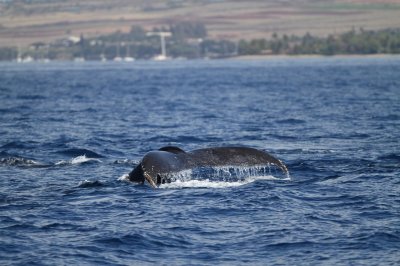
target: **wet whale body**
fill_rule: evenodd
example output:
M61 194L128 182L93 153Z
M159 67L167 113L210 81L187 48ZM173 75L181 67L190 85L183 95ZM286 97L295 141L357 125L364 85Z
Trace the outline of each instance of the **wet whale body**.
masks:
M202 167L222 167L227 166L248 167L266 165L274 165L281 169L283 173L288 174L288 169L280 160L265 152L257 149L246 147L219 147L199 149L186 152L179 148L174 146L167 146L157 150L148 152L134 169L130 173L128 179L133 182L142 183L146 181L154 188L161 184L170 182L169 176L184 170L192 169Z

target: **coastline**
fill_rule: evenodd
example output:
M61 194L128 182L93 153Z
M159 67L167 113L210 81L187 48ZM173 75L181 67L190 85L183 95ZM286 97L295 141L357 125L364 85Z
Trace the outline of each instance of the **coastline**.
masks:
M0 63L3 64L15 63L25 65L35 64L64 63L73 63L79 65L87 63L96 63L96 62L104 64L109 63L125 65L136 64L140 62L166 62L189 61L203 60L218 61L222 60L237 61L274 61L295 60L330 59L334 60L339 59L387 59L400 60L400 54L364 54L366 55L358 54L339 54L330 56L322 55L255 55L236 56L220 58L201 58L193 59L171 58L167 60L157 61L156 60L144 59L135 60L134 62L116 62L112 60L105 61L97 60L84 60L80 61L68 60L47 60L42 61L38 60L33 60L25 62L12 61L0 60Z
M328 55L330 56L324 55L250 55L238 56L226 58L226 59L231 60L260 60L293 59L307 59L336 58L334 59L341 58L396 58L400 59L400 54L339 54L335 55Z

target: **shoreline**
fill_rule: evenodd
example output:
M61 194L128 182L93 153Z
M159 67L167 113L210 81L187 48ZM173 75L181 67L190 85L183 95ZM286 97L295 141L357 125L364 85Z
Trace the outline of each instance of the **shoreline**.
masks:
M105 64L103 63L127 64L125 65L134 64L140 62L166 62L189 61L195 61L199 60L210 61L221 61L225 60L236 61L248 61L289 60L294 60L325 59L390 59L400 59L400 54L369 54L365 55L357 54L339 54L337 55L328 56L324 55L254 55L236 56L220 58L199 58L193 59L171 58L167 60L160 61L145 59L139 59L132 62L116 62L112 60L108 60L104 62L100 60L85 60L81 61L67 60L50 60L46 61L34 60L28 62L6 61L0 61L0 63L15 63L19 64L28 65L38 63L42 64L55 63L73 63L78 64L93 63L97 62Z
M333 58L331 59L344 58L400 58L400 54L364 54L366 55L360 54L338 54L336 55L250 55L238 56L226 58L226 59L231 60L265 60L288 59L322 59L320 58L326 59Z

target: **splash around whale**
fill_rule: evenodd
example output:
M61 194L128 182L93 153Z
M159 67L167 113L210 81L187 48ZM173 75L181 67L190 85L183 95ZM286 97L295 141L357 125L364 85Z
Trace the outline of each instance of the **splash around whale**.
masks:
M288 168L283 162L264 151L247 147L237 147L233 146L227 147L218 147L199 149L186 152L178 147L172 146L167 146L157 150L148 152L134 169L129 173L128 180L137 183L144 183L146 180L152 187L156 188L160 185L176 181L179 176L190 171L191 174L196 173L197 176L208 178L219 172L228 172L231 176L233 172L236 176L239 168L240 172L264 174L272 166L278 167L284 175L289 176Z

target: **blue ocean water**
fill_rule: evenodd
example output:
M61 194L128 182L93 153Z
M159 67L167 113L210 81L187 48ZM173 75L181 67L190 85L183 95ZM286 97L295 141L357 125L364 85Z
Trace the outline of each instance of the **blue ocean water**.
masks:
M400 258L400 58L335 58L280 59L260 61L198 61L136 62L132 64L100 63L0 64L0 265L205 265L209 264L240 265L399 265ZM127 182L124 178L147 152L166 145L176 145L185 150L216 146L243 145L265 150L285 162L290 172L290 179L276 179L271 176L251 176L239 181L219 180L188 180L165 185L158 189Z

